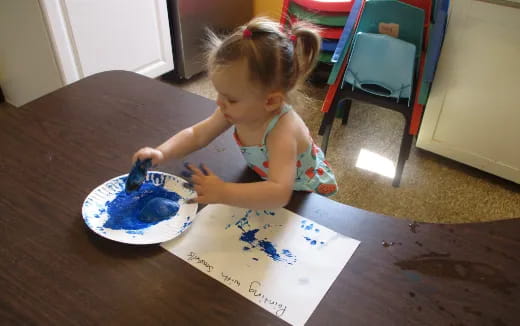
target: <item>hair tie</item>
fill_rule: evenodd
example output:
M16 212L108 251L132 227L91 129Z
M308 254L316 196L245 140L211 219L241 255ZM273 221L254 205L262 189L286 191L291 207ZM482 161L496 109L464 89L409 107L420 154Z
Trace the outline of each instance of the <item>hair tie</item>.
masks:
M243 32L243 38L246 39L250 39L252 36L252 31L250 29L246 28L245 28Z
M294 44L292 45L295 45L297 38L297 36L293 34L292 33L289 37L290 41Z

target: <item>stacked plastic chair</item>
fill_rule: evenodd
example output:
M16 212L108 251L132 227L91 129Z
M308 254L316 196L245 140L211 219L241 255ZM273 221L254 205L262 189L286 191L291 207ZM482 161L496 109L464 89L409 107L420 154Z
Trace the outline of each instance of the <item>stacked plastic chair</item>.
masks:
M336 49L342 32L345 25L354 0L329 0L325 1L321 0L284 0L281 21L283 24L288 17L291 21L302 20L308 21L319 26L323 40L319 59L319 63L313 75L315 81L319 82L327 80L333 65L331 60L334 52Z
M392 37L387 35L370 33L358 32L354 43L352 52L345 75L344 81L352 85L352 89L357 88L369 93L376 95L395 98L398 102L400 98L408 98L408 105L410 105L414 73L414 63L416 51L415 45Z
M341 116L343 125L347 124L352 100L359 100L401 113L405 121L395 176L392 185L399 186L404 165L409 156L413 138L418 132L424 104L433 78L444 36L449 0L355 0L341 37L331 60L334 64L328 80L329 88L322 106L323 119L318 133L323 136L322 149L326 152L328 140L335 117ZM406 98L406 104L398 100Z
M424 16L424 10L396 0L367 0L359 22L351 53L344 77L344 82L349 83L353 88L357 88L372 94L395 98L397 102L401 98L406 98L410 106L413 90L414 73L419 74L419 63L422 51ZM393 36L384 35L387 33Z

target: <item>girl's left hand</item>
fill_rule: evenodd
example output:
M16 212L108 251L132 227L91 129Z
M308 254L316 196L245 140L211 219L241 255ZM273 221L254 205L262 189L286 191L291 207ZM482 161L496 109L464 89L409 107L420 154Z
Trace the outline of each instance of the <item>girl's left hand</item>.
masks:
M194 190L197 192L198 197L191 200L189 202L206 204L213 203L223 203L223 190L225 183L208 168L205 165L201 164L200 169L190 164L186 164L186 167L191 170L193 174L191 178L193 185Z

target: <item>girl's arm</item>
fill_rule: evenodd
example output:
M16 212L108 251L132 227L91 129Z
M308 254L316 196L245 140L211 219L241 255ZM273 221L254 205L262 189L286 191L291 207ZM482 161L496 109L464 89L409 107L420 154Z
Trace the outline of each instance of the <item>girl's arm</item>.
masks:
M282 118L278 124L269 135L267 139L267 148L269 155L269 171L268 180L259 182L249 183L228 183L221 180L211 171L205 167L204 172L191 165L189 167L194 173L192 180L195 185L194 187L198 194L198 198L194 201L202 203L221 203L245 208L256 209L272 209L285 206L289 201L292 194L296 171L297 141L290 122L282 123Z
M211 116L200 122L177 133L155 149L148 147L143 148L135 153L133 158L134 162L138 158L143 160L151 157L153 165L159 164L171 158L179 159L201 148L206 146L214 139L228 129L232 125L225 119L219 107Z

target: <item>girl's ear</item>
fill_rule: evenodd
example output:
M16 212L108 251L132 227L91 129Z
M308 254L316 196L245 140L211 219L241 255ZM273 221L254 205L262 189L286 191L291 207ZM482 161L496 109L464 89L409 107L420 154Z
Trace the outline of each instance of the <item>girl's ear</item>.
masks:
M281 92L273 92L268 95L266 100L265 103L265 107L268 112L272 112L279 109L282 105L284 103L285 97L283 93Z

